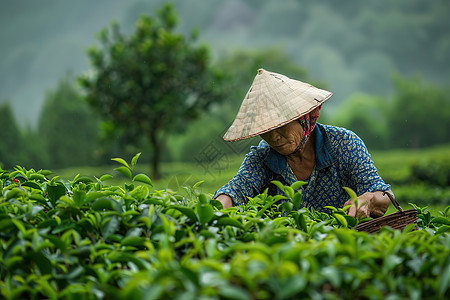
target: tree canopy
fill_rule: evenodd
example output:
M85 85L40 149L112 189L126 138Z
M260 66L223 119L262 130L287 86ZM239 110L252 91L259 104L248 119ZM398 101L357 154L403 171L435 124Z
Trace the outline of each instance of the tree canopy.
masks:
M109 31L106 27L99 35L102 48L92 47L88 53L95 75L80 77L80 81L87 91L87 101L97 110L108 125L110 132L125 136L126 143L139 143L145 135L152 148L152 169L154 178L160 177L159 164L165 138L164 134L184 131L188 123L196 118L213 103L222 100L221 84L224 79L221 72L211 66L208 46L196 44L198 33L194 32L189 38L175 31L177 23L177 15L172 6L166 3L157 13L157 17L141 16L138 21L134 32L128 36L122 33L118 25L114 23Z
M94 162L94 154L98 145L98 120L93 115L86 103L82 101L80 93L73 84L73 78L66 78L61 79L57 87L47 93L43 108L38 123L38 133L44 145L42 150L41 159L42 163L48 168L61 168L69 166L80 166L89 165Z
M11 106L8 101L0 105L0 129L0 167L7 168L13 167L15 163L22 161L22 148L23 146L21 133L12 111Z

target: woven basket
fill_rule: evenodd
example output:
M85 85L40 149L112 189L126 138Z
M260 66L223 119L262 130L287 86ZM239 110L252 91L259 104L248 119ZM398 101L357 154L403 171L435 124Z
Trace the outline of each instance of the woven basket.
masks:
M370 233L374 233L379 231L383 227L387 226L396 229L403 230L408 224L417 224L417 213L416 209L412 209L404 211L395 199L390 193L384 192L384 194L388 196L395 207L399 211L394 213L373 219L369 221L361 223L354 228L358 231L362 231ZM417 226L412 230L417 230Z

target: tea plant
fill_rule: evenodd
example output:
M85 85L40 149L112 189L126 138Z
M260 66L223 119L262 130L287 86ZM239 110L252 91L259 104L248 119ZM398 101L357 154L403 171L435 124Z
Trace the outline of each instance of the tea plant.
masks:
M249 200L246 205L224 209L219 201L211 199L211 195L198 192L199 183L186 189L185 194L153 188L151 180L144 174L133 174L139 153L129 163L120 158L112 159L121 165L116 170L131 179L125 186L109 186L106 181L112 176L91 177L77 176L71 181L63 182L56 176L49 178L50 171L19 168L12 171L0 170L0 293L3 298L96 299L289 299L295 298L334 299L346 298L447 299L450 295L449 206L438 216L433 216L424 208L417 207L419 230L411 231L413 226L408 226L403 232L386 228L373 235L351 229L360 221L346 215L345 208L329 207L331 215L301 206L300 181L288 187L274 182L286 195L272 196L265 192Z

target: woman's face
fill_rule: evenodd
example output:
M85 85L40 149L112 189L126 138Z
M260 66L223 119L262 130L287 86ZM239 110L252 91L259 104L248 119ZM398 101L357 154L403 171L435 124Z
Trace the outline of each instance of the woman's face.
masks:
M301 140L303 135L303 129L299 122L295 120L281 127L260 135L272 148L282 155L287 155L291 154L295 151Z

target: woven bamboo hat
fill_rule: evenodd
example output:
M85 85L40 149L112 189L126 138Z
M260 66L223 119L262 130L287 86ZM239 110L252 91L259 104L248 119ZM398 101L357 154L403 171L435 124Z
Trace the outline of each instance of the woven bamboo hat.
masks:
M286 76L272 72L267 71L263 69L259 69L251 86L244 99L237 115L233 123L223 137L227 141L237 141L259 135L282 126L310 112L330 98L332 94L331 92L317 88L309 84L296 80L291 79Z

